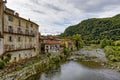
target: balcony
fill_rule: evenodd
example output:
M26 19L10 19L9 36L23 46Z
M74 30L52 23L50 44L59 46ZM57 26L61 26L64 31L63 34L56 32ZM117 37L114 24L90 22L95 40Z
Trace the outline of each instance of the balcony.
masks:
M4 31L4 33L9 34L15 35L26 36L31 37L35 37L35 35L34 34L30 34L29 32L24 34L22 31L13 32L15 31L11 30L8 30L10 31Z
M3 53L14 52L18 51L31 50L36 48L34 47L24 48L20 47L16 48L15 47L14 45L4 45L5 49L5 52Z

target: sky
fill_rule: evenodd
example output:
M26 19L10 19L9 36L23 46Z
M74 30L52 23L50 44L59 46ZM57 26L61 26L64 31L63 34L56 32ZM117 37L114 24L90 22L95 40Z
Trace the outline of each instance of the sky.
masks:
M90 18L99 18L110 17L120 13L120 0L7 0L7 7L12 9L19 13L20 16L24 18L29 19L29 18L40 26L39 29L39 33L40 31L42 35L54 35L62 33L68 26L74 25L82 21L83 20Z

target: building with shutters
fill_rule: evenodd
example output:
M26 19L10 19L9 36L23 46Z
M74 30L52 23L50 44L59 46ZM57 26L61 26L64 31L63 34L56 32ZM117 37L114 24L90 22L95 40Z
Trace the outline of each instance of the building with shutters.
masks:
M11 58L10 62L16 61L20 61L18 60L23 59L33 57L39 54L39 30L38 32L39 25L33 22L28 19L28 20L23 18L19 16L20 15L13 10L8 8L7 8L5 4L6 4L6 0L0 0L0 55L1 59L5 59L4 58L7 54L11 54Z

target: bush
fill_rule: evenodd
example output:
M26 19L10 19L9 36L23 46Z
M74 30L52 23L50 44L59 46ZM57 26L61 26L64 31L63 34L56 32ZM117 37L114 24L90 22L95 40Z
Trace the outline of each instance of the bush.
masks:
M106 46L110 46L114 44L113 43L112 41L107 39L103 39L100 43L100 47L103 48Z
M120 56L119 58L120 55L119 46L106 46L104 49L104 50L106 54L106 58L107 56L108 60L115 62L116 62L120 61Z
M3 69L5 65L6 64L2 61L0 61L0 69Z
M7 54L7 57L10 58L11 58L11 54Z
M9 59L8 57L3 60L5 63L8 63L10 59L10 57Z
M119 41L115 41L114 44L116 46L120 46L120 39Z
M106 52L106 57L108 57L110 55L114 55L115 51L109 46L107 46L104 48L105 54Z

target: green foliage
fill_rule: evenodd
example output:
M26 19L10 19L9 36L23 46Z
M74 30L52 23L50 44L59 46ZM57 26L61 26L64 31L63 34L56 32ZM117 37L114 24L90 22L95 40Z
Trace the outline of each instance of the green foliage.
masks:
M78 50L84 46L84 43L80 34L75 34L77 35L73 35L71 38L74 42L76 46L77 50Z
M7 57L10 58L11 58L11 54L7 54Z
M104 48L105 46L109 46L114 44L112 43L113 41L107 39L103 39L102 41L101 39L100 46L102 48Z
M87 43L90 41L91 41L90 43L99 43L99 41L104 39L105 38L109 39L110 40L115 40L113 41L118 40L120 40L120 15L118 15L111 18L99 18L101 19L94 18L82 21L82 22L76 25L71 26L67 28L64 32L65 33L60 34L63 36L72 36L76 34L81 34L82 38L86 41L84 42ZM92 42L92 40L96 40L94 41Z
M3 69L5 65L6 64L2 61L0 61L0 69Z
M114 42L115 46L120 46L120 40Z
M5 58L3 61L6 63L8 63L10 59L9 58Z
M117 62L120 61L120 46L107 46L104 48L105 54L106 52L106 57L111 61Z
M3 69L5 65L9 62L11 58L11 54L7 54L4 59L0 61L0 69Z
M7 54L4 60L2 60L6 63L8 63L9 62L11 58L11 54Z
M63 52L66 56L69 52L69 49L65 47L64 48Z

